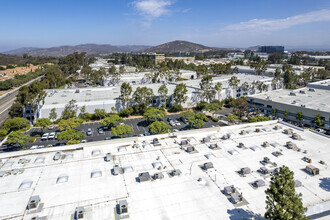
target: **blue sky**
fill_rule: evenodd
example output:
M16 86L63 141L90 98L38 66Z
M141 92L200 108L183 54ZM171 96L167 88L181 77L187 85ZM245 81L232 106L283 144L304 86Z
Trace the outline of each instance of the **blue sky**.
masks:
M47 47L63 45L74 45L88 43L123 45L156 45L174 40L186 40L210 46L225 47L245 47L263 44L274 45L284 45L292 48L296 47L330 49L330 0L324 0L92 0L0 0L1 9L0 18L0 51L21 47Z

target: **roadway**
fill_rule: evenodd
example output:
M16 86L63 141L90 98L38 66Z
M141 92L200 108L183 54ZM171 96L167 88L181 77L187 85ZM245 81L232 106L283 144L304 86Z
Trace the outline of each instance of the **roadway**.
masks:
M5 121L5 120L9 118L9 114L8 113L10 108L15 101L18 93L20 88L23 86L28 85L37 80L39 80L44 76L40 76L36 78L11 91L6 93L1 96L0 97L0 127Z

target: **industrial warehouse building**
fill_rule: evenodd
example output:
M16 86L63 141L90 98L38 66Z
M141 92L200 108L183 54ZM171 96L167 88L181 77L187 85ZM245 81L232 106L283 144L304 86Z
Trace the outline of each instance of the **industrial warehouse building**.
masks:
M326 166L330 156L329 138L276 121L185 131L168 134L86 143L68 146L4 153L0 154L0 219L49 219L108 219L132 219L136 220L173 219L189 220L194 219L206 220L231 219L257 219L265 213L265 191L269 186L272 174L282 165L288 166L294 173L297 193L301 193L307 216L325 215L330 211L329 170ZM298 149L291 149L286 146L290 140ZM195 152L187 152L186 146L194 147ZM299 135L301 140L292 139L293 134ZM242 143L245 147L239 147L238 143ZM319 219L326 219L330 216L324 216ZM179 144L187 142L185 147ZM211 149L212 143L217 146ZM209 142L202 143L203 139Z
M314 116L317 114L321 115L324 121L324 128L329 129L330 125L330 80L325 80L308 84L306 88L291 90L283 89L247 96L247 100L250 104L254 105L262 111L262 112L271 114L274 108L276 109L276 113L281 117L304 124L313 125ZM301 112L303 116L303 120L299 122L296 118L297 112ZM284 114L287 109L288 111L288 115L286 118Z
M47 95L43 103L36 109L32 112L28 109L23 113L24 117L30 120L35 120L38 118L48 118L51 109L55 108L58 116L60 118L65 107L71 100L75 100L78 108L85 106L88 113L94 113L94 109L104 109L109 113L113 107L119 112L126 108L121 101L119 97L120 95L120 86L111 86L109 87L94 87L65 89L56 89L46 90ZM233 75L227 75L219 77L213 77L213 82L214 86L218 82L222 82L222 90L220 93L216 92L215 98L221 100L230 96L233 97L239 97L260 92L256 88L247 90L243 90L240 85L246 82L250 85L254 82L259 81L264 83L269 91L272 89L272 78L270 77L246 74L234 74L240 81L238 88L234 89L229 86L229 80ZM189 80L172 83L137 84L132 84L133 93L137 87L141 87L145 86L152 89L156 96L151 103L156 106L160 106L161 102L157 96L159 87L164 84L167 86L169 99L167 101L167 106L171 106L173 103L173 95L175 87L180 83L185 83L188 91L187 93L188 99L183 105L183 107L192 107L201 101L200 94L200 79L193 80ZM123 82L129 82L124 76L123 78ZM132 106L135 103L131 103Z

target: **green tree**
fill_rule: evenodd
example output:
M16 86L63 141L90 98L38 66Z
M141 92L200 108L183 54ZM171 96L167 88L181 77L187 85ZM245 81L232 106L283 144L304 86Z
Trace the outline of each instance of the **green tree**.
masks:
M94 118L97 119L101 120L102 119L106 117L107 115L107 111L106 113L105 109L95 109L94 112Z
M51 121L55 121L57 118L58 117L56 112L56 108L52 108L49 114L49 118Z
M284 72L283 79L283 83L285 88L288 89L294 89L294 85L293 85L295 74L293 70L292 69L288 69Z
M62 113L62 117L60 118L65 119L67 119L76 117L76 115L78 107L76 103L76 102L77 101L72 99L65 107Z
M11 117L12 118L18 117L22 117L23 113L23 109L22 105L16 102L14 102L10 108L9 110L9 114Z
M147 109L143 115L143 118L147 120L148 122L152 122L163 119L166 115L167 114L163 111L153 107L151 107L147 108Z
M207 66L205 65L200 65L196 67L196 73L199 75L206 75L209 71Z
M297 120L301 121L303 118L302 112L297 112L296 117Z
M195 116L188 118L188 123L190 127L195 128L199 128L204 126L203 120L197 117L196 118L196 114Z
M240 81L236 76L232 76L229 81L229 85L233 90L234 98L235 96L236 90Z
M194 116L196 114L194 112L190 111L186 111L181 113L181 117L188 119L189 118Z
M121 86L121 90L120 88L121 93L120 98L122 101L125 107L126 105L127 107L127 103L130 101L132 92L132 87L127 83L123 83Z
M116 123L124 120L117 114L113 114L108 117L104 118L101 122L102 125L104 126L108 126L112 127L115 126Z
M132 127L128 125L119 125L116 127L112 127L111 130L112 135L121 137L122 138L126 135L131 136L133 134Z
M34 127L40 127L45 128L53 123L47 118L40 118L39 120L38 118L34 124Z
M213 86L213 82L212 76L208 75L205 75L202 79L200 85L200 87L202 91L201 97L202 95L203 100L205 100L209 102L213 99L216 92L216 91Z
M316 114L314 117L314 118L313 122L317 125L319 126L323 126L324 124L324 120L322 118L321 114Z
M11 145L19 145L21 147L25 146L28 142L30 137L28 136L30 135L26 135L19 131L13 131L13 132L9 134L7 140L6 139L6 144Z
M162 121L157 121L153 122L153 123L149 125L149 128L150 132L157 134L161 134L166 133L172 128L170 127L172 126L168 125Z
M161 85L158 90L158 94L161 101L162 102L166 103L167 96L168 94L168 90L166 86L167 85Z
M120 72L117 71L115 66L112 65L109 69L108 72L110 77L112 78L113 84L115 84L119 83L120 79L120 74L121 76Z
M216 83L214 88L218 94L218 99L221 100L221 94L222 88L222 84L223 83L220 82Z
M151 88L143 87L138 87L133 94L133 100L139 104L145 103L143 104L148 105L151 103L153 96L154 98L153 90Z
M266 191L266 209L265 218L271 220L275 219L284 220L292 220L296 219L303 220L308 219L304 214L307 209L303 207L303 204L301 198L301 194L296 194L295 189L295 185L293 175L294 177L294 173L287 167L283 165L275 175L271 177L270 187Z
M275 108L272 109L272 114L275 116L277 113L277 109Z
M180 83L182 84L177 85L174 90L174 94L173 95L174 101L180 105L185 102L188 98L188 96L186 96L188 90L187 89L185 84L184 83Z
M228 115L230 116L226 116L226 121L233 123L234 122L238 119L238 116L234 115Z
M59 124L59 128L61 131L74 129L75 128L82 124L83 120L79 118L70 118L68 119L64 119L60 120Z
M78 141L78 143L84 138L84 133L76 130L74 129L69 129L65 131L64 131L59 134L58 135L58 140L64 140L68 142L67 144L76 144L77 142L71 142L74 141Z
M5 122L3 126L4 130L5 129L9 131L7 132L14 131L22 129L26 129L30 127L29 122L27 119L20 117L15 117L17 118L7 119Z

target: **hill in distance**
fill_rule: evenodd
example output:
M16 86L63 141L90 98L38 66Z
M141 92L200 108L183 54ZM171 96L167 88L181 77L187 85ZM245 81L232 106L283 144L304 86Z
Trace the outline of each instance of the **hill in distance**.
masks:
M177 41L174 41L166 43L153 47L143 50L143 52L148 53L166 53L185 52L206 52L214 50L216 50L215 48L209 47L203 45L185 41L175 40Z
M3 52L3 54L13 55L17 55L21 56L25 53L31 56L65 56L72 53L76 52L80 53L85 52L89 55L94 55L107 54L119 52L134 52L142 50L150 47L151 46L137 45L132 45L116 46L108 44L81 44L83 45L69 46L62 46L47 48L19 48L11 51Z

